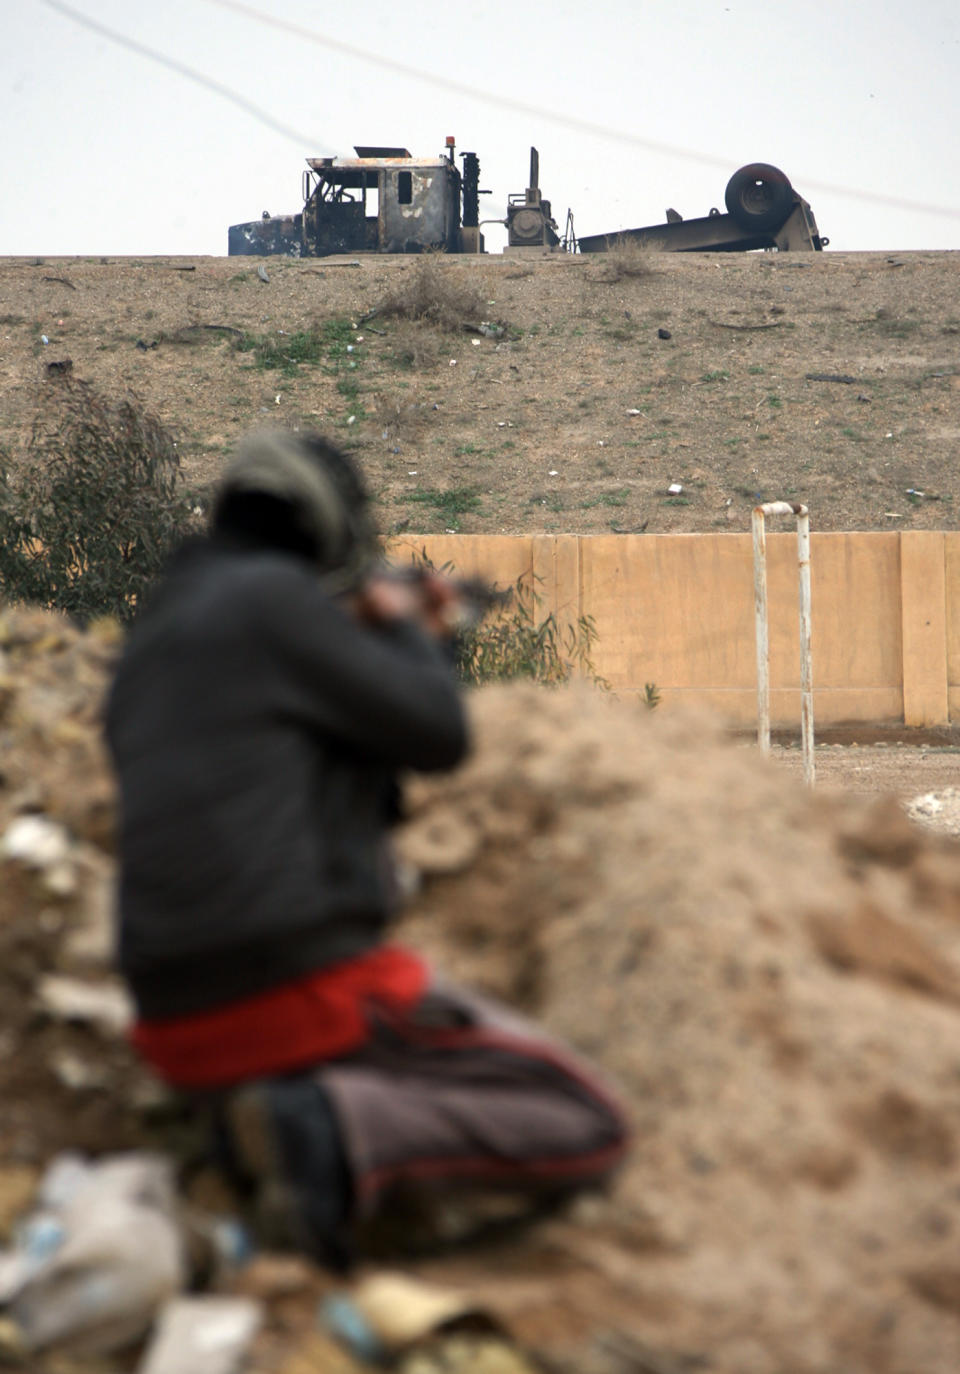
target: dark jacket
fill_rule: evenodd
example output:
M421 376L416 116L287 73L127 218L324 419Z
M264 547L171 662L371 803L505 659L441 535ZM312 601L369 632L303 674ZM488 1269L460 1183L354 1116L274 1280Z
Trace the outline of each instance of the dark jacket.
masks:
M185 548L130 634L109 700L107 730L121 788L119 959L143 1017L156 1018L195 1013L275 986L377 945L391 908L383 849L396 770L440 770L456 765L468 748L465 714L442 650L409 622L366 628L326 594L310 565L292 555L239 551L204 541Z

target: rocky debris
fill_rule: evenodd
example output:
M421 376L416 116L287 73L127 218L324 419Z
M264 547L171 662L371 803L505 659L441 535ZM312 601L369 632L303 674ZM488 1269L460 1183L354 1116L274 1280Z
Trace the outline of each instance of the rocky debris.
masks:
M922 794L914 798L907 808L908 815L913 819L940 833L960 837L960 788L948 787L940 791Z

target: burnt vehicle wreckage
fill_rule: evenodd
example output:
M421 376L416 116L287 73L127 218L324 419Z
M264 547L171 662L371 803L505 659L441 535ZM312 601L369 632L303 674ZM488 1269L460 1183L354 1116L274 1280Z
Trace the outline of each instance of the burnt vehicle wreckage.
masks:
M360 253L403 254L439 251L457 254L484 253L483 223L506 225L508 251L599 253L633 242L657 251L821 251L830 241L819 233L810 204L796 192L784 172L766 163L747 164L732 175L725 188L725 214L714 208L705 216L685 220L675 209L667 209L665 223L576 238L569 210L563 238L539 187L539 152L531 147L529 184L523 192L508 195L506 219L480 220L480 200L480 162L475 152L461 152L462 172L456 165L455 140L448 136L444 153L432 158L414 157L403 147L355 146L356 158L308 158L303 178L303 208L298 214L275 216L229 226L228 255L279 255L313 257Z

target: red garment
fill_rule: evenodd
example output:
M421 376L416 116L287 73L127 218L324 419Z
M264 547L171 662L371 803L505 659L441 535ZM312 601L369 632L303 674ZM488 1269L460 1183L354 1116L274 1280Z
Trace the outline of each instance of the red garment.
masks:
M429 972L416 954L399 947L388 946L315 972L296 981L210 1011L183 1017L137 1022L131 1036L137 1051L165 1081L179 1088L210 1089L293 1070L344 1055L366 1043L369 1035L367 1008L372 1002L395 1012L406 1011L422 998Z

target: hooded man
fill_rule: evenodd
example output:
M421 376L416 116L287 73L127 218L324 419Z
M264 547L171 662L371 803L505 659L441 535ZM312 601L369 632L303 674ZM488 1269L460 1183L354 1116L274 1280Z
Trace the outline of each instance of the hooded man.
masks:
M110 696L106 731L121 785L119 963L137 1004L134 1044L159 1075L209 1109L224 1165L254 1197L259 1221L270 1237L334 1263L348 1251L358 1221L385 1210L402 1190L433 1193L489 1185L533 1195L563 1193L606 1177L625 1147L622 1116L607 1092L568 1052L504 1010L438 981L416 953L384 941L397 896L388 833L398 814L400 772L452 769L468 751L468 727L445 646L459 593L438 574L413 582L391 577L383 567L363 481L351 461L319 437L269 431L246 438L218 488L209 536L186 543L132 627Z

